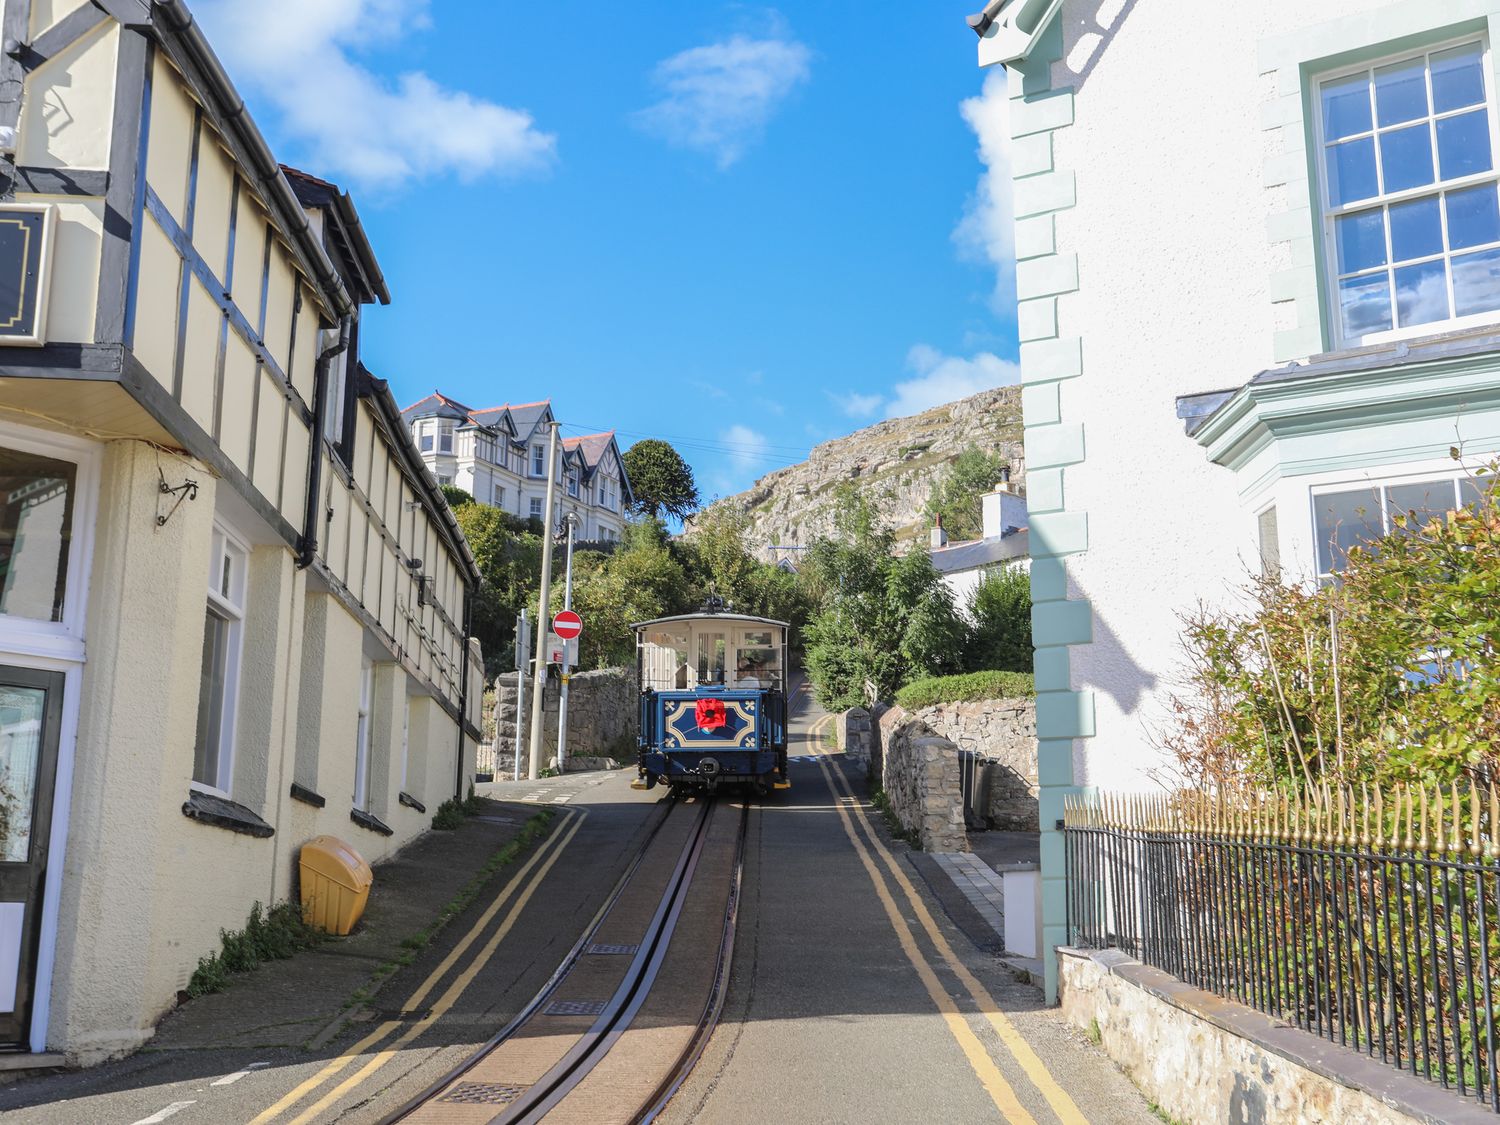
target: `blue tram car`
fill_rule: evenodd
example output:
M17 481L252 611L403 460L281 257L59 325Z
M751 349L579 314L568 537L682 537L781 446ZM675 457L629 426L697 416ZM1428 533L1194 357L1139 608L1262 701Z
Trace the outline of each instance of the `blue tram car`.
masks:
M676 792L692 790L711 792L726 785L744 784L759 792L789 787L787 771L787 722L788 622L726 612L713 599L700 613L663 618L636 624L639 701L639 777L632 786L644 790L663 783Z

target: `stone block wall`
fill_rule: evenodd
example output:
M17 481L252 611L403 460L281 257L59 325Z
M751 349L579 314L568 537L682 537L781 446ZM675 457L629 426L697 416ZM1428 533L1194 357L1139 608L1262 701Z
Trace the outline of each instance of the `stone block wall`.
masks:
M1039 829L1038 780L1035 728L1035 703L1029 699L1003 699L942 704L910 713L898 707L879 707L871 714L857 707L840 718L840 725L849 755L865 762L870 779L890 793L894 785L905 785L904 777L891 777L890 750L906 726L917 728L916 737L936 735L955 745L953 769L957 778L957 750L973 750L991 759L987 771L991 790L987 816L995 829L1032 832ZM857 749L855 730L867 722L871 733L867 742ZM960 829L963 822L961 799L955 787L954 806ZM907 758L898 763L903 770L909 766ZM915 832L915 822L901 821Z
M836 735L838 749L847 754L850 759L864 764L867 768L871 760L874 737L873 721L870 712L863 708L856 707L836 715Z
M882 716L878 727L883 788L893 813L902 827L916 835L919 845L926 851L959 852L968 851L962 804L957 746L899 708L891 708Z
M573 674L569 685L568 768L583 768L582 759L606 757L614 753L633 753L638 730L637 694L634 673L627 669L609 669ZM513 672L498 676L495 687L495 719L497 736L496 777L509 776L514 762L518 699L517 674ZM556 766L560 684L552 678L544 694L543 761L551 766ZM525 718L528 746L532 713L531 687L528 683Z

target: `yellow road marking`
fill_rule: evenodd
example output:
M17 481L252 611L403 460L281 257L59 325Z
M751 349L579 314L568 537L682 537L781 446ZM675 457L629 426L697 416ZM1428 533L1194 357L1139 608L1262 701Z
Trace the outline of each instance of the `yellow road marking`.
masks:
M479 936L536 865L550 852L550 856L507 919L503 932L507 932L515 916L578 831L586 814L583 810L564 810L564 822L573 821L566 834L555 834L529 858L456 946L409 997L402 1010L413 1010ZM300 1101L375 1045L404 1026L400 1021L386 1021L253 1119L249 1125L261 1125L272 1120ZM488 947L482 957L486 962L493 949Z
M866 847L856 831L847 808L838 801L829 766L820 754L818 764L836 800L835 807L845 832L871 880L877 895L907 959L915 970L950 1031L1003 1118L1014 1125L1036 1125L1035 1120L1019 1101L1012 1087L1005 1078L922 954L907 923Z
M871 844L900 887L923 929L941 957L958 978L1006 1047L1064 1125L1087 1125L1087 1120L1072 1099L1057 1083L1047 1068L979 980L974 976L957 956L928 910L924 901L895 859L881 841L865 810L863 803L858 800L841 771L831 770L825 761L818 762L836 796L841 788L851 805L858 810Z

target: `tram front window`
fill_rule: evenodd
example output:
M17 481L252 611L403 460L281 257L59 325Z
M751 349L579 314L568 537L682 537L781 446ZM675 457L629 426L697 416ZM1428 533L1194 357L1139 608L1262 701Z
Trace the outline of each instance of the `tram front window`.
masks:
M699 633L698 638L697 656L698 670L698 683L703 684L724 684L726 667L726 634L720 633Z
M654 629L646 632L642 644L642 688L657 691L684 690L692 686L687 632L664 629Z

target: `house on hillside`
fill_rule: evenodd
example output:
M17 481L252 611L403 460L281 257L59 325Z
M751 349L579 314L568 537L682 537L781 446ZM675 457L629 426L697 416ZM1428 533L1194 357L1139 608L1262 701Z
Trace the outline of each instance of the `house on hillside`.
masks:
M0 1047L35 1065L91 1061L140 1047L225 930L242 928L252 905L294 897L299 846L318 834L337 835L376 861L427 829L435 804L465 791L472 774L482 687L480 652L465 630L476 565L385 384L360 361L361 307L390 298L350 199L330 183L279 166L181 0L134 4L24 3L6 3L6 34L22 44L0 56L0 131L15 133L0 187L0 263L10 304L0 327L0 833Z
M403 416L429 469L441 483L455 485L484 502L518 517L540 519L544 513L550 426L555 420L549 401L474 410L436 391L403 411ZM557 465L553 468L558 485L558 517L570 512L578 515L578 539L588 542L608 543L620 541L626 524L625 506L631 499L630 485L613 431L563 438Z
M929 558L952 595L955 606L962 610L967 608L975 591L986 575L1009 566L1029 567L1026 497L1006 484L982 496L982 531L980 539L960 542L950 542L940 522L930 532Z
M1393 511L1443 512L1467 501L1471 485L1448 451L1458 445L1471 466L1500 452L1500 174L1494 46L1500 0L1350 0L1205 6L1185 0L1107 6L1077 1L996 0L969 22L980 34L979 63L1007 69L1034 615L1042 825L1059 824L1068 793L1154 788L1169 693L1181 667L1179 616L1203 599L1228 604L1252 574L1267 571L1307 583L1333 579L1351 543L1388 530ZM1045 831L1042 850L1047 947L1065 939L1063 834ZM1171 43L1170 94L1162 81L1162 45Z

